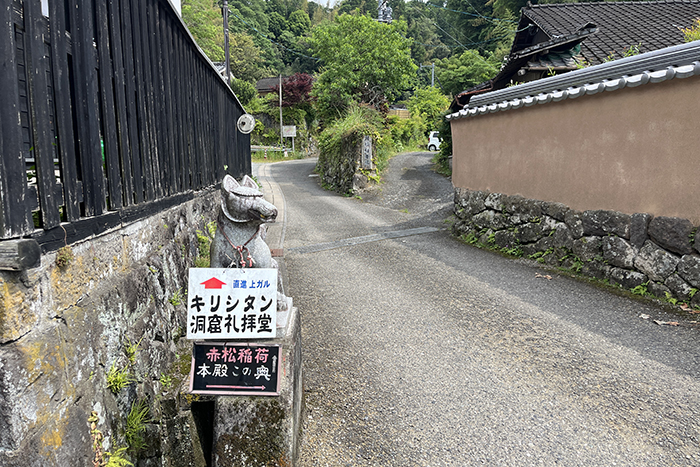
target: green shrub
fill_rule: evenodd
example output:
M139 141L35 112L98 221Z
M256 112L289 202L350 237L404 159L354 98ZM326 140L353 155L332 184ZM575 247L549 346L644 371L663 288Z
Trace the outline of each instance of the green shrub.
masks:
M690 42L700 40L700 18L696 18L692 26L688 28L680 28L684 35L684 42Z

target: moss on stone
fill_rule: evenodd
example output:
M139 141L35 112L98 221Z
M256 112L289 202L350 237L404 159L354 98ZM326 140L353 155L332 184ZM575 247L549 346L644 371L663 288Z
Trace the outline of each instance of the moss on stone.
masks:
M226 465L232 467L286 467L291 465L283 447L284 440L281 434L284 430L281 428L287 415L277 399L263 400L258 400L252 405L248 399L243 399L236 402L230 403L227 412L240 421L230 426L227 433L219 436L215 445L215 454L218 465Z

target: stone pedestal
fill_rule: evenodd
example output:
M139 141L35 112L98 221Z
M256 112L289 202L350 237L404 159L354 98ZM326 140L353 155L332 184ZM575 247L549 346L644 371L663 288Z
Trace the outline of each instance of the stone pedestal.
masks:
M298 309L292 307L287 317L286 325L278 329L278 338L263 341L265 344L280 344L280 396L216 396L214 420L214 438L211 464L215 467L267 467L272 466L287 467L295 465L298 453L300 420L302 405L301 332Z

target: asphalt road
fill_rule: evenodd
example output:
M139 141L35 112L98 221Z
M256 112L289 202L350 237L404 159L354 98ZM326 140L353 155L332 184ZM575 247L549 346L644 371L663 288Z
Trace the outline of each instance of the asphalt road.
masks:
M507 258L463 244L451 237L444 221L450 215L452 191L450 181L431 172L427 152L394 157L381 189L354 199L323 190L313 172L315 160L288 161L266 167L281 191L286 217L283 239L288 282L285 288L301 312L306 408L300 466L673 466L700 466L700 329L655 325L653 319L675 320L662 309L538 267L537 263Z

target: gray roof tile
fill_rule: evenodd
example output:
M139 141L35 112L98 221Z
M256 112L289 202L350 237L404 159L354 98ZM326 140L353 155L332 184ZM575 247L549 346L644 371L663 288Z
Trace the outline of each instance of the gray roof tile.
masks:
M675 79L681 79L693 76L700 76L700 40L609 62L583 69L474 96L464 108L447 116L447 120L454 120L467 117L472 117L498 111L506 111L536 104L544 104L565 99L572 99L605 91L614 91L627 87L633 87Z
M621 58L629 47L639 45L641 52L647 52L683 43L684 38L680 28L690 27L694 19L700 17L700 0L672 0L668 1L572 3L532 5L524 7L521 12L520 30L530 22L538 26L551 38L572 34L588 21L598 25L599 31L583 41L581 54L592 65L602 63L612 51L616 58Z

